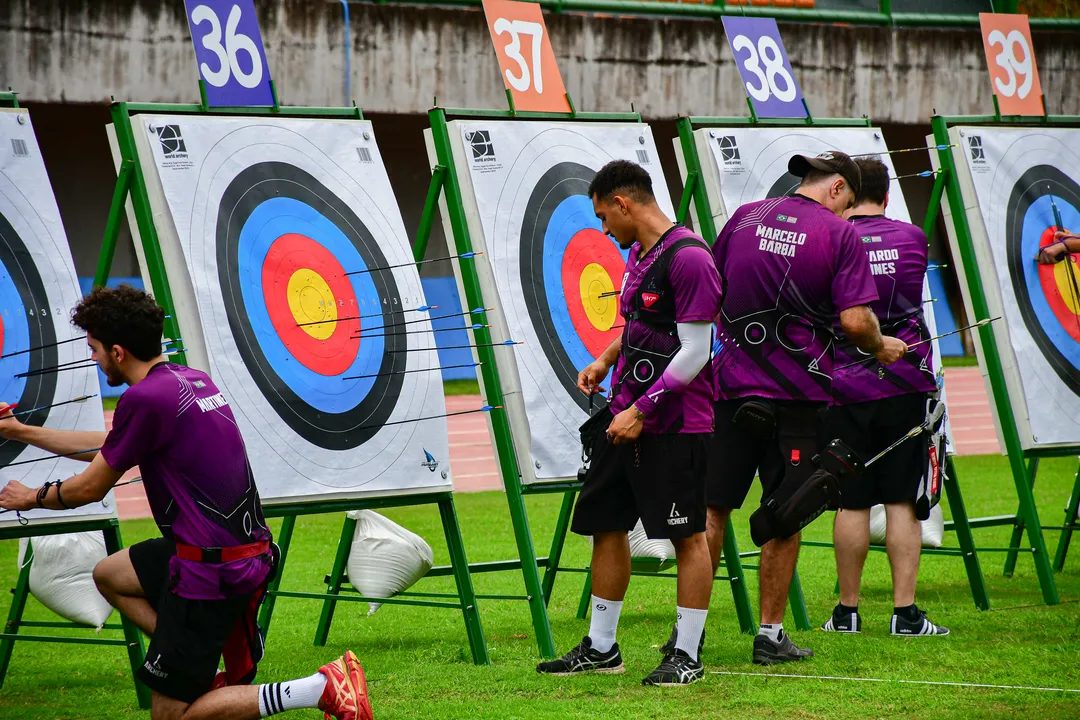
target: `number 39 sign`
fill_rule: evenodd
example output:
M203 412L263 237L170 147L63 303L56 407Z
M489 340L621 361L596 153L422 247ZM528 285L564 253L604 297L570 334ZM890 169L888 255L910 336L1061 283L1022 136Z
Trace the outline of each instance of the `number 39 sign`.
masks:
M796 82L781 39L776 21L770 18L756 18L725 16L722 19L726 34L747 93L753 103L754 111L759 117L790 118L806 118L807 114L801 90Z
M998 99L999 111L1004 115L1044 115L1042 94L1033 52L1028 19L1025 15L982 13L980 20L986 54L994 92Z
M270 75L252 0L185 0L191 33L200 75L205 82L208 104L216 107L273 106L274 101L270 83Z
M571 111L564 86L547 32L539 4L506 0L483 0L483 5L505 85L511 92L516 110L567 113Z

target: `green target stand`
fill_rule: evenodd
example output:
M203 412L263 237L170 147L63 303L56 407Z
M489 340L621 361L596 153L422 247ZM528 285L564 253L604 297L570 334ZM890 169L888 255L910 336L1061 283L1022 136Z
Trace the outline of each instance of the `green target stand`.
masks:
M321 601L323 605L314 644L324 646L338 602L358 602L448 609L462 613L473 662L482 665L490 661L451 490L427 491L419 490L362 497L332 497L291 502L264 502L265 516L283 520L275 539L281 550L280 562L259 616L260 624L269 635L273 611L279 597ZM166 311L164 335L174 350L171 361L190 365L189 355L183 347L180 318L197 317L193 294L183 288L178 303L174 274L182 274L185 260L179 256L174 242L166 246L161 240L163 233L177 234L169 224L171 214L152 204L151 193L162 193L159 180L150 185L140 162L148 160L134 133L148 131L134 122L137 116L148 114L176 117L181 124L185 118L241 118L251 120L281 118L357 121L356 140L362 136L371 150L360 155L360 162L371 162L371 154L378 153L370 129L358 107L285 107L278 104L275 90L273 107L209 107L204 83L200 80L201 104L136 103L114 102L111 107L111 130L118 175L94 283L97 287L105 284L108 279L120 229L126 214L144 273L157 301ZM356 521L346 518L325 592L303 592L280 589L298 516L431 504L438 506L451 564L430 576L454 576L456 592L404 593L388 598L369 598L354 592L343 594L346 563ZM187 333L199 333L201 328L188 326Z
M930 153L938 172L925 225L932 230L940 210L946 224L968 316L971 320L996 319L973 334L999 437L1005 449L1019 502L1016 514L971 519L971 528L1010 526L1014 529L1008 547L980 549L1005 554L1004 575L1011 576L1021 553L1032 557L1045 603L1058 604L1059 598L1053 572L1062 570L1080 507L1080 471L1069 496L1062 526L1042 526L1033 493L1040 458L1080 454L1075 421L1066 419L1079 398L1074 387L1060 384L1078 371L1061 364L1062 341L1037 337L1056 321L1044 309L1053 288L1030 281L1039 238L1023 231L1024 217L1039 225L1039 232L1058 224L1047 197L1051 196L1074 225L1079 198L1076 188L1076 139L1080 137L1080 116L1007 117L999 113L995 96L995 114L979 116L933 116L930 144L947 149ZM1043 530L1061 531L1054 559L1049 556ZM989 189L1004 194L999 201L989 202Z
M685 183L683 202L691 206L701 234L714 240L722 223L739 204L787 193L795 187L797 179L787 175L787 158L795 152L814 154L833 148L856 154L880 152L892 171L888 150L880 134L866 118L815 118L807 111L806 119L799 121L776 118L759 118L748 99L751 117L683 117L678 120L678 136L675 147ZM946 459L943 475L943 485L953 518L945 527L955 531L959 548L923 548L922 554L962 557L975 605L981 609L989 608L989 600L955 467L950 454ZM725 168L725 181L740 185L734 193L720 192L722 182L719 167ZM790 599L798 621L800 605L796 605L796 582L794 578ZM804 541L806 547L833 547L832 543ZM871 545L871 550L885 552L884 545ZM754 137L750 130L756 130L770 137ZM900 194L900 202L891 204L890 211L897 205L906 207ZM761 552L749 552L742 557L758 557ZM895 198L901 192L898 186L892 191ZM770 129L782 132L769 134Z

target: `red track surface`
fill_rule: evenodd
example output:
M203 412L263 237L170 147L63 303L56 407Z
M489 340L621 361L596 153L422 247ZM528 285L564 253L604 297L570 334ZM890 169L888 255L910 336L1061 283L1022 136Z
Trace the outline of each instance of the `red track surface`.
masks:
M990 407L978 367L946 369L946 378L951 422L958 453L964 455L1001 453L994 429ZM493 452L485 412L448 418L451 464L456 492L471 492L501 489L501 483ZM118 511L122 519L150 517L150 512L141 483L116 489ZM478 409L483 404L479 396L456 396L447 398L447 413ZM138 476L137 468L125 475L125 480ZM106 424L111 428L111 412L106 412Z

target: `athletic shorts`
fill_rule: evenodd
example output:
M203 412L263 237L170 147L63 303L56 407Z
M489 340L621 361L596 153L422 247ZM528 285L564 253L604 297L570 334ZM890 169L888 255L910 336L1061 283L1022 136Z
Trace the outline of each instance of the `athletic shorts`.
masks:
M146 598L158 614L156 629L151 638L144 665L138 670L137 678L155 692L183 702L192 703L210 690L218 670L223 649L230 633L250 603L251 595L246 595L220 600L193 600L180 597L172 592L168 561L176 553L175 543L163 537L133 544L129 549L129 556Z
M734 400L721 400L715 404L715 431L709 454L706 493L708 506L733 509L741 508L753 483L755 475L760 477L763 498L769 497L789 475L801 481L807 481L816 468L811 459L819 452L822 403L794 401L769 401L775 408L776 430L770 437L760 437L734 424L733 419L738 408L748 400L761 398L745 398Z
M927 395L923 393L911 393L883 399L832 407L826 413L824 422L826 439L840 438L854 450L864 462L869 460L925 420ZM842 498L843 508L866 509L877 504L896 504L915 500L921 478L927 468L928 454L925 436L920 435L904 442L879 461L870 466L851 488L846 488Z
M648 537L655 539L681 539L705 531L706 518L704 484L709 438L709 434L642 434L635 444L613 445L604 432L598 432L591 459L575 509L571 529L577 534L590 536L602 532L631 531L640 518Z

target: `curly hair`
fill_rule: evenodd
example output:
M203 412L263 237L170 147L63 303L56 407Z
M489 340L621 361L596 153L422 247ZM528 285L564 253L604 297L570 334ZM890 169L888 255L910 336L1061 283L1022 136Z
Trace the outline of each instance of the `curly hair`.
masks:
M161 355L161 341L165 312L149 294L123 283L115 288L97 287L72 310L70 321L109 348L118 345L140 360L147 361Z
M594 197L609 202L615 193L627 195L638 202L647 202L654 197L651 177L647 171L638 164L626 160L616 160L608 163L599 170L590 185L588 192L590 198Z

